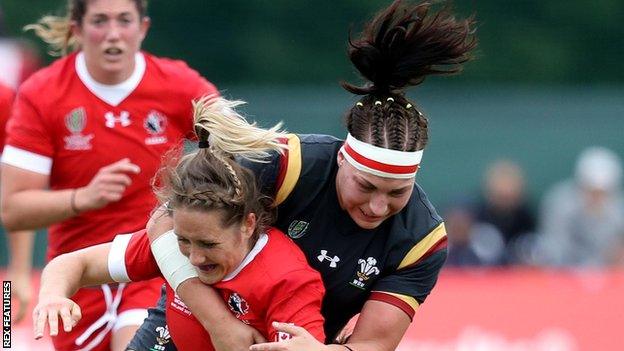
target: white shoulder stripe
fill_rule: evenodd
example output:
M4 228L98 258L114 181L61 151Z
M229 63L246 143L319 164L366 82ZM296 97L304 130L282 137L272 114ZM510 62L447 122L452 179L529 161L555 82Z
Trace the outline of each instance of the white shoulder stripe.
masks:
M45 175L50 175L52 166L52 158L14 147L10 145L6 145L2 154L2 160L1 162L12 166Z
M128 275L126 267L125 256L132 234L122 234L115 237L112 243L108 258L108 269L111 276L114 281L122 283L131 281Z

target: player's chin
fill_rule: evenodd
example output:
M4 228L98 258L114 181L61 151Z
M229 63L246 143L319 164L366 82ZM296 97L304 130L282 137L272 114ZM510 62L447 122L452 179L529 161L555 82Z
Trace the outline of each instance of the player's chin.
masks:
M382 220L373 220L373 221L360 218L353 218L355 223L356 223L360 228L369 230L377 228L384 221Z
M223 270L219 267L210 272L206 272L199 269L197 269L198 273L198 277L202 283L209 285L214 284L220 281L224 278L225 274L223 274Z

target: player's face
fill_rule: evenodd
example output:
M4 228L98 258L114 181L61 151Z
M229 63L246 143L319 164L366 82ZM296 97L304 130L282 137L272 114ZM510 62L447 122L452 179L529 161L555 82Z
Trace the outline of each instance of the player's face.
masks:
M92 0L87 2L86 12L80 24L73 24L73 33L79 41L84 52L88 70L95 79L101 83L108 84L117 84L130 77L134 69L135 61L135 55L140 49L141 43L145 36L149 25L149 19L145 17L141 18L134 0Z
M347 211L356 224L365 229L372 229L377 227L385 220L401 211L408 202L414 188L414 178L408 179L393 179L380 177L358 170L346 161L340 153L338 159L339 168L336 178L336 183L338 198L341 208Z
M251 239L255 226L255 215L251 214L242 224L235 224L225 228L222 224L222 211L203 211L188 209L177 209L173 211L174 231L178 237L179 248L182 253L187 256L198 272L199 278L204 284L213 284L219 282L227 275L235 270L241 263L250 250L252 245Z

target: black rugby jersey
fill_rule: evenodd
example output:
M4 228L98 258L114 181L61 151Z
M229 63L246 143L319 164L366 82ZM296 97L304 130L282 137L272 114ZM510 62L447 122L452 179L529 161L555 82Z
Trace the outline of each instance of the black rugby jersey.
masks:
M396 215L386 220L377 228L371 230L361 229L339 205L335 183L337 169L337 153L344 142L331 136L319 135L291 135L288 140L289 150L286 155L273 155L270 162L266 164L242 162L255 172L264 191L275 196L278 207L278 218L275 226L290 236L305 253L310 265L321 273L326 289L322 312L326 320L325 327L326 336L330 342L351 317L360 312L365 302L370 299L384 301L402 309L411 319L419 304L423 302L434 286L439 272L446 258L446 233L442 221L420 187L416 184L406 207Z

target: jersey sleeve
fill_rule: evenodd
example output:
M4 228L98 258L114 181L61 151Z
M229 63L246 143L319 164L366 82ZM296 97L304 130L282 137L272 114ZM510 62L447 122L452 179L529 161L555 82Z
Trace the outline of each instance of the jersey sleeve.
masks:
M7 124L6 129L6 146L3 153L2 162L16 167L43 174L49 175L52 167L52 158L54 151L54 147L52 137L52 128L45 121L42 112L38 106L34 105L26 94L20 92L17 96L12 111L12 115Z
M111 277L117 282L142 281L162 276L155 260L152 254L148 237L145 230L142 230L131 234L125 234L117 235L113 240L108 259L108 267Z
M318 273L308 270L304 270L289 273L280 283L276 284L272 292L266 318L268 337L269 341L284 341L291 338L290 334L277 331L272 325L273 321L292 324L304 328L313 336L321 342L325 341L324 331L323 327L324 319L321 313L321 306L323 297L325 292L322 281Z
M435 285L440 271L446 259L447 253L447 239L444 225L442 222L426 236L417 243L405 256L395 272L377 281L373 287L369 300L374 300L388 303L401 309L412 319L418 306L423 303Z

